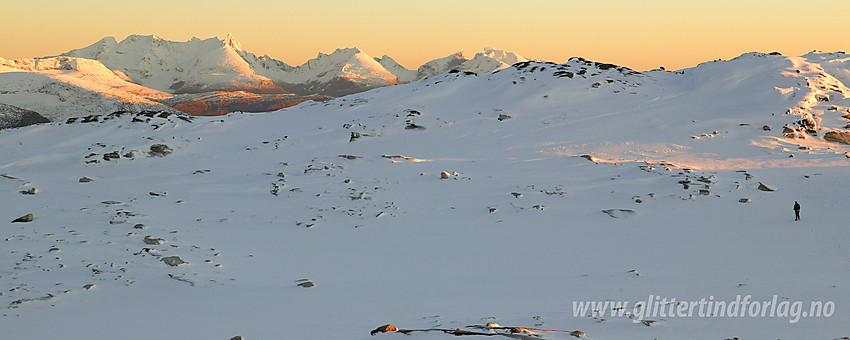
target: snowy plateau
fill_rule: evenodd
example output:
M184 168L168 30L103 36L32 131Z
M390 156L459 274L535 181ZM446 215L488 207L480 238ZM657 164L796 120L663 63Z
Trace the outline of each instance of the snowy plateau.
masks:
M850 334L850 210L848 206L850 151L850 55L814 52L801 56L753 53L677 71L656 70L643 72L575 57L562 64L517 59L511 66L482 74L454 67L418 80L410 71L398 77L400 84L261 113L234 113L210 117L156 109L92 115L0 131L0 337L11 339L432 339L474 338L559 339L846 339ZM74 53L99 63L60 58L45 73L12 72L24 84L51 82L73 72L98 75L130 98L175 95L168 78L151 71L148 78L105 52L119 49L106 39L98 47ZM663 312L696 301L724 302L728 315L695 312L688 316ZM226 84L209 82L184 66L185 81L178 89ZM283 66L244 83L263 84L262 77L303 74ZM432 62L433 70L456 62L453 56ZM373 61L398 72L389 57ZM793 202L801 204L801 221L794 221ZM740 311L739 296L752 302ZM61 103L86 99L83 92ZM601 302L591 308L576 308L585 302ZM18 68L38 67L33 60Z

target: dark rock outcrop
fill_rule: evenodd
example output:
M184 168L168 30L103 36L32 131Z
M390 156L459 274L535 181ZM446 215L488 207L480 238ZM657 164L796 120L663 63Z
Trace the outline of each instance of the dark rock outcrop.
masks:
M0 103L0 129L14 128L50 122L51 121L40 114L36 112L27 110L14 106Z

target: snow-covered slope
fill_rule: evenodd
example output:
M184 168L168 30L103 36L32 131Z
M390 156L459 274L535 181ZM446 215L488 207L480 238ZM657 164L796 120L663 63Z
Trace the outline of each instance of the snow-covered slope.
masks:
M394 74L398 78L400 82L405 83L411 82L416 80L417 74L417 70L410 70L404 67L397 62L389 56L385 55L380 58L375 58L375 60L390 72Z
M170 94L141 86L125 81L120 72L113 72L97 61L88 59L72 57L53 57L51 58L11 60L0 61L0 102L36 112L51 120L61 120L68 117L76 117L94 114L101 114L124 110L138 111L149 110L174 110L155 101L170 98Z
M505 336L529 339L835 339L847 336L850 271L846 200L850 146L825 139L827 132L843 132L850 112L850 90L822 65L847 56L820 54L791 57L754 53L675 72L644 72L575 58L563 64L522 62L489 75L473 76L458 71L322 102L311 102L267 114L235 114L212 118L161 114L115 115L87 122L57 123L0 131L0 145L8 146L0 159L0 203L6 223L0 231L0 270L0 327L9 338L48 338L60 329L66 338L91 338L318 339L458 339L441 331L368 333L389 322L403 329L460 329L484 333L509 332L505 329L467 326L491 323L526 328ZM687 301L734 302L737 296L773 304L743 317L722 316L697 307L688 318L663 314ZM598 307L578 310L573 303L630 301L628 308ZM834 307L810 316L812 300ZM802 221L793 221L793 201L802 204ZM32 222L9 223L32 212Z

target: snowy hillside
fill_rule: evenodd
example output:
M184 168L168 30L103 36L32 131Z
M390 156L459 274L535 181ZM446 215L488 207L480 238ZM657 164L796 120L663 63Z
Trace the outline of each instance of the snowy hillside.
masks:
M36 112L53 121L61 120L65 118L127 110L131 111L158 110L175 111L155 100L169 99L172 95L134 84L122 79L121 74L110 70L97 61L87 59L70 57L54 57L38 59L8 60L0 61L0 102Z
M850 274L848 185L850 91L840 79L846 54L813 53L797 57L752 53L675 72L642 71L575 58L563 64L527 61L478 77L458 70L419 81L261 114L194 117L164 113L122 114L0 131L0 204L6 222L0 221L0 287L0 328L8 338L50 338L59 331L67 338L318 339L441 339L501 337L531 339L836 339L849 336ZM734 301L738 295L781 306L775 314L732 317L709 314L680 317L662 314L688 301ZM823 302L834 308L810 316L809 302ZM578 310L575 302L600 301L600 307ZM793 201L802 204L802 221L793 221ZM603 302L630 302L629 308L601 307Z

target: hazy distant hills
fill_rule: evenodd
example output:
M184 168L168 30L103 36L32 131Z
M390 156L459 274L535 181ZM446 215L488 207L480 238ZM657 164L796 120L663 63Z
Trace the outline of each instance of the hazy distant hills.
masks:
M472 58L466 58L461 52L431 61L414 70L405 68L388 56L374 58L356 48L338 49L330 54L319 53L317 57L299 66L291 66L282 61L248 52L230 34L225 38L193 39L183 42L168 41L157 36L132 35L119 42L113 37L107 37L89 46L73 50L56 57L13 60L0 59L0 102L40 113L49 119L60 120L66 117L109 113L115 110L178 110L192 114L209 115L238 111L268 111L297 104L303 101L342 96L385 86L411 82L453 70L484 74L527 60L514 53L487 48Z

